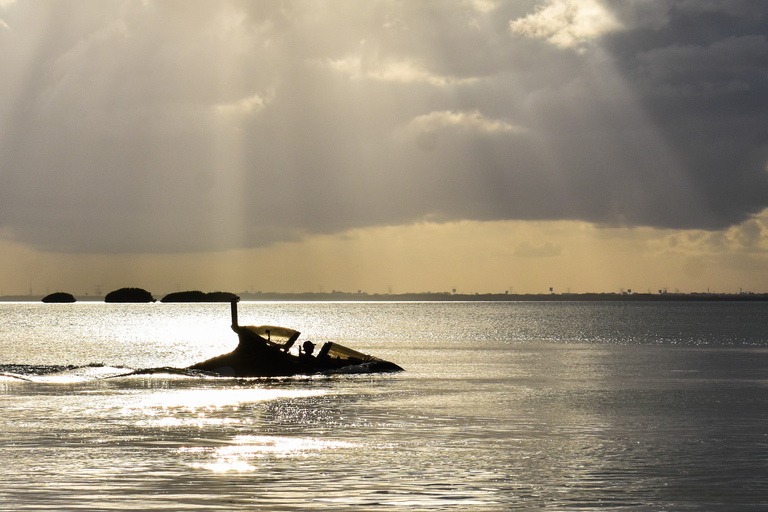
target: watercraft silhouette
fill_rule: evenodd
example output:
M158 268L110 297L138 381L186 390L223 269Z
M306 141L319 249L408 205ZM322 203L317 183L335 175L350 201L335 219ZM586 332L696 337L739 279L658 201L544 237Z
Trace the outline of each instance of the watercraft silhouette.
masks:
M232 329L239 336L239 344L232 352L215 357L191 366L187 369L208 372L226 376L245 377L266 377L344 373L367 373L404 371L397 364L366 354L354 350L334 342L325 342L315 355L313 342L305 341L295 355L291 350L301 333L293 329L276 326L241 326L238 322L237 300L231 300Z

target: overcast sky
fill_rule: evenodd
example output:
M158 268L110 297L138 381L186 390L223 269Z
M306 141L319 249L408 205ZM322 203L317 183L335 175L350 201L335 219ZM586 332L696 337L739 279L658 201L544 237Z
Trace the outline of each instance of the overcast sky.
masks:
M768 208L768 7L756 0L649 0L281 1L0 1L0 238L41 252L79 254L160 254L256 248L359 229L468 221L582 221L598 227L722 231L749 221Z

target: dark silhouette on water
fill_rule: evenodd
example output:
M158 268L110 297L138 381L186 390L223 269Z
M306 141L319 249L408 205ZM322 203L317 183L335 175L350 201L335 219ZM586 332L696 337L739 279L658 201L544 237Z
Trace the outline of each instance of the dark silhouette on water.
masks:
M315 345L310 342L303 342L304 351L298 356L288 352L300 335L298 331L288 328L273 326L242 326L238 324L237 300L231 300L232 329L238 334L239 342L237 348L233 351L193 365L187 369L204 371L228 376L247 377L263 377L305 375L324 373L366 373L403 371L401 367L391 362L358 352L333 342L325 342L315 358L312 354Z
M42 303L72 303L77 302L75 298L72 294L64 292L56 292L48 295L42 299Z
M107 303L144 303L155 302L155 300L151 293L141 288L121 288L107 294L103 300Z
M190 291L173 292L166 295L161 301L164 303L188 303L211 302L230 302L239 298L236 294L229 292L223 292L219 291L206 293L198 290L194 290Z

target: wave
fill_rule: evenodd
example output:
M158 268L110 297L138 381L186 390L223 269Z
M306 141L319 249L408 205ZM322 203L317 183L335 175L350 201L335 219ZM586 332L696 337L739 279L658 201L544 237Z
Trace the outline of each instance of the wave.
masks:
M172 375L198 378L205 377L210 377L214 375L207 372L182 368L166 367L135 369L124 367L116 367L105 365L101 363L93 363L85 365L42 365L4 364L0 365L0 379L17 380L40 383L72 383L104 379L111 379L125 377L151 375Z
M85 365L37 365L15 364L0 364L0 380L14 380L46 384L72 384L102 380L150 376L198 379L234 380L287 381L313 379L319 377L347 376L361 374L368 374L377 371L365 365L356 365L328 371L312 375L301 375L282 377L237 377L198 369L171 367L134 368L109 366L102 363L92 363Z

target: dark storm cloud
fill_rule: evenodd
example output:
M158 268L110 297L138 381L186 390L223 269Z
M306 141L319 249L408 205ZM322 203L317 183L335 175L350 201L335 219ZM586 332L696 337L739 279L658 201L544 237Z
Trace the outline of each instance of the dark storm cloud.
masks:
M0 234L49 250L101 252L189 251L253 246L356 227L410 223L420 219L579 219L609 224L716 229L743 220L768 204L766 94L766 18L754 1L671 2L574 0L477 2L229 2L194 4L183 2L88 2L4 3L0 10L0 66L4 69L0 97Z
M642 107L648 114L659 133L675 151L703 205L709 206L710 214L702 217L701 227L720 227L743 220L745 216L765 207L768 149L768 12L756 2L693 2L673 3L651 27L641 23L609 39L608 46L615 54L622 73L631 82ZM699 227L695 217L689 220L693 227Z

